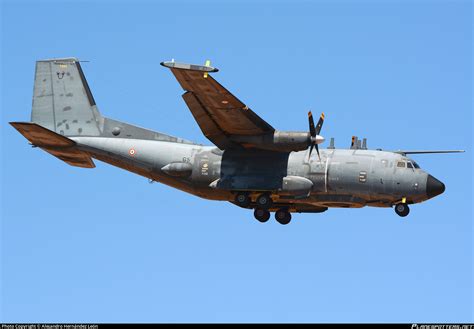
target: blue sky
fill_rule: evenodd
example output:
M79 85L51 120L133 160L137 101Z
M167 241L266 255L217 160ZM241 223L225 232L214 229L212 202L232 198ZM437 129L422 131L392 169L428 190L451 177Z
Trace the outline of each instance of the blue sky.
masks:
M2 195L1 200L1 322L442 322L473 322L472 131L472 3L468 1L414 1L214 2L88 2L2 1L1 100ZM200 63L208 59L221 70L214 77L275 127L285 130L307 130L307 110L327 115L322 135L336 138L336 147L349 147L351 135L368 138L369 147L388 149L467 149L465 154L415 156L417 163L448 186L444 195L412 207L410 215L403 220L390 209L332 209L322 214L296 214L291 224L283 227L272 220L264 225L253 219L253 213L227 203L206 201L96 161L97 168L90 170L71 167L31 146L6 122L30 119L34 67L36 59L75 56L87 61L82 66L103 115L209 145L180 96L183 92L169 71L159 66L159 61L172 59Z

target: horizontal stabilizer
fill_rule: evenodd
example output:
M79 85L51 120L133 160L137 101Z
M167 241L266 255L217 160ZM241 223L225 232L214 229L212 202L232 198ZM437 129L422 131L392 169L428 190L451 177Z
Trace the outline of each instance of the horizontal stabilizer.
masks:
M412 154L426 154L445 153L462 153L466 151L462 150L416 150L412 151L399 150L394 152L394 153L398 153L403 155Z
M90 156L86 153L78 150L73 147L77 144L73 140L47 129L35 123L27 122L10 122L11 125L22 134L25 138L29 140L32 145L39 147L49 153L67 163L73 166L88 168L94 168L95 165Z

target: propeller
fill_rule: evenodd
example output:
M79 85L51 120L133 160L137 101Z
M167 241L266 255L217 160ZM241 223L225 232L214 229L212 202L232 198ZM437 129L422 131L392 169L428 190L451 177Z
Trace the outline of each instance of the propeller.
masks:
M309 111L308 114L309 128L311 144L310 143L309 159L311 156L311 154L314 147L315 147L318 155L319 160L321 160L319 150L318 144L324 142L324 138L321 136L319 136L322 126L324 122L324 113L322 113L316 126L314 125L314 121L313 116L311 111Z

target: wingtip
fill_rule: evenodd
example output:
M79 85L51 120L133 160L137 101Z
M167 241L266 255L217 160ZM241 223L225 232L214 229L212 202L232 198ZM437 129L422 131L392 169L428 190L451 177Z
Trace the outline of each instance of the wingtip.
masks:
M174 61L164 61L159 64L161 65L168 68L173 69L178 69L203 72L210 73L218 72L219 71L217 68L209 66L203 65L199 65L184 63L182 63Z

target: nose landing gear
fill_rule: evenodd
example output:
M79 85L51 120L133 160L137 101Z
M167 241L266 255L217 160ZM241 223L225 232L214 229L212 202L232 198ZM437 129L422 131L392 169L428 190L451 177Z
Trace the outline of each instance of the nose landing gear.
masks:
M395 205L395 212L401 217L405 217L409 214L410 210L407 204L405 203L400 203Z

